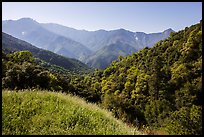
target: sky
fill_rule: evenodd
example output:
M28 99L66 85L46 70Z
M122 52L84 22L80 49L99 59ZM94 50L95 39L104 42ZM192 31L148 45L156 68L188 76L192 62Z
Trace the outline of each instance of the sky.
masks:
M108 30L120 29L121 28L131 31L136 32L143 32L148 33L161 32L171 27L174 31L178 31L185 28L185 27L193 25L199 22L202 18L202 2L2 2L2 20L16 20L24 17L28 17L33 19L40 23L55 23L81 30L86 30L93 31L101 29Z

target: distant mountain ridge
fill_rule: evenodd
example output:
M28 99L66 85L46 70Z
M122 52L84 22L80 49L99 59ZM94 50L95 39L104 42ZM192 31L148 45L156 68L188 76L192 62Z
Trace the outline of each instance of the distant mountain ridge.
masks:
M93 67L104 66L103 63L108 64L109 66L110 59L106 59L104 61L100 62L102 56L107 58L111 58L111 62L116 57L112 58L112 52L105 47L114 45L116 49L112 49L119 52L118 53L113 55L119 57L121 52L124 55L129 55L128 49L131 47L133 51L137 51L145 47L152 47L155 43L168 37L173 30L170 28L162 32L156 33L151 33L147 34L143 32L132 32L124 29L110 30L112 31L101 30L93 31L79 30L61 25L52 23L39 23L29 18L24 18L17 20L12 20L2 21L2 31L20 39L24 40L39 47L53 52L66 57L74 58L87 63ZM116 45L114 44L119 42L120 45ZM95 65L94 66L95 62L101 65ZM110 53L105 53L104 50L108 52ZM103 62L106 60L109 62ZM124 48L121 45L125 46ZM123 49L126 48L127 50ZM100 54L103 53L104 55Z
M2 26L2 31L15 37L26 41L38 47L38 48L42 48L53 52L66 57L78 59L80 60L87 55L88 55L92 52L90 50L80 43L73 40L69 38L56 34L45 29L37 22L32 19L28 18L23 18L18 20L14 21L13 20L3 21Z
M63 56L61 56L50 51L41 49L36 47L31 44L16 38L3 32L2 33L2 50L7 51L13 51L11 52L18 51L27 50L31 52L35 58L39 58L39 59L43 60L48 63L59 66L66 69L74 72L81 71L88 71L92 69L88 67L88 66L81 62L75 59L68 58Z
M79 30L53 23L43 23L42 26L48 30L63 36L68 37L72 39L81 43L94 52L83 59L81 61L92 67L103 69L109 65L112 61L117 59L120 55L126 56L131 54L133 52L127 52L130 47L128 46L131 46L132 51L135 52L145 47L152 47L155 43L168 37L169 37L170 33L175 31L170 28L162 32L156 33L151 33L147 34L143 32L132 32L124 29L112 30L111 31L101 30L93 31ZM117 44L119 40L119 45L115 44L116 42ZM114 45L114 49L110 47ZM122 45L126 47L124 47L120 46ZM115 52L114 54L112 53Z
M170 28L168 29L158 33L151 33L147 34L143 32L132 32L124 29L110 30L112 31L101 30L93 31L79 30L68 27L62 25L51 23L41 23L44 28L55 33L72 39L79 42L88 47L91 51L96 51L119 40L131 45L137 49L141 49L147 46L147 47L151 47L157 42L160 40L167 38L170 34L171 32L175 32Z

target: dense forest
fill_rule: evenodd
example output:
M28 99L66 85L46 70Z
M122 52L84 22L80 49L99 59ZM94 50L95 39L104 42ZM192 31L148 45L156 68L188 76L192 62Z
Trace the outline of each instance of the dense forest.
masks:
M145 48L129 56L125 57L120 56L117 61L113 61L111 65L104 70L99 70L97 69L92 73L84 75L63 75L56 72L52 72L42 67L35 60L30 51L18 51L11 54L2 53L2 88L18 89L35 88L46 89L56 91L60 91L77 95L84 98L88 101L93 102L104 108L108 109L113 113L115 117L120 119L125 122L140 128L149 127L153 129L160 129L165 131L170 134L202 134L202 21L199 23L178 32L172 32L169 38L160 41L151 48Z

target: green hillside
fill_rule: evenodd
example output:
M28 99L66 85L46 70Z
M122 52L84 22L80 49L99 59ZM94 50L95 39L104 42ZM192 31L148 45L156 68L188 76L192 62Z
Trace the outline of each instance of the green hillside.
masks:
M129 127L120 121L114 118L111 113L105 110L100 108L93 104L87 103L82 99L78 98L78 97L67 94L46 91L30 90L15 91L9 90L3 90L2 95L2 135L32 135L36 134L43 135L56 135L60 134L73 135L81 135L79 134L88 135L118 135L131 134L129 135L138 134L143 134L130 127Z
M79 83L83 83L84 91L93 91L100 93L101 101L100 103L106 108L112 111L115 116L123 121L140 127L147 126L153 130L161 130L166 132L169 134L202 134L202 20L198 24L187 27L179 32L171 33L169 38L160 41L151 48L145 48L137 52L130 56L124 57L119 57L119 61L113 61L111 65L102 71L96 71L93 75L84 77Z
M103 95L103 102L106 107L114 112L117 117L124 120L124 121L142 125L147 125L153 128L166 130L170 134L202 134L202 21L197 24L175 33L171 33L170 37L157 43L153 48L145 48L136 53L131 56L120 58L120 61L115 61L99 75L98 75L101 86L100 90ZM135 121L136 118L138 122Z

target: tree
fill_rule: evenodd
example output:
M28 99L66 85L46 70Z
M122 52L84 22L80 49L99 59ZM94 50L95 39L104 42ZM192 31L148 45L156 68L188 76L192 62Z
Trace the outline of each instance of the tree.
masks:
M49 75L51 74L47 71L43 71L38 74L37 75L37 84L43 89L45 89L49 87L50 85L49 86L50 79Z
M7 56L13 60L11 61L23 63L24 62L29 62L33 63L34 61L34 59L31 52L27 51L17 51L12 54L10 54Z

